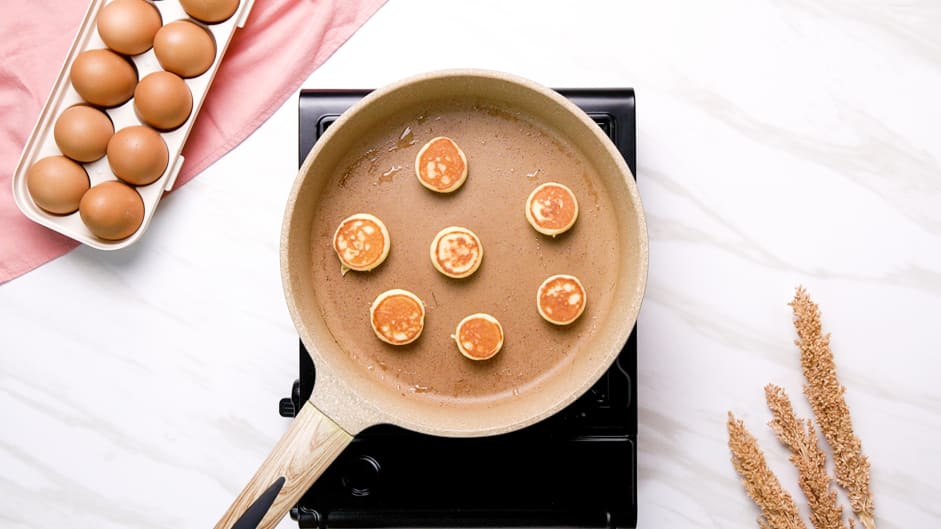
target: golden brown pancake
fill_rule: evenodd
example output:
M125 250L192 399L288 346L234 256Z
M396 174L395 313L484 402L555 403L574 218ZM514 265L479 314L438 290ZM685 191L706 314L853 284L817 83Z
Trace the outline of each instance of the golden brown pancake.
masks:
M439 136L431 140L420 149L415 160L416 174L420 183L430 190L442 193L449 193L459 189L466 179L468 172L466 156L452 139Z
M335 232L333 240L333 247L341 263L341 270L344 274L349 269L360 271L369 271L380 265L387 258L391 245L391 241L388 230L381 220L370 214L360 213L348 217L341 222Z
M370 319L373 330L379 339L392 345L404 345L415 341L421 334L424 327L425 308L423 302L414 294L408 291L400 289L393 289L382 293L375 299L370 309Z
M444 275L454 278L465 278L474 273L480 266L483 256L483 247L478 237L473 232L466 228L456 226L452 226L443 229L435 236L430 247L430 256L433 266Z
M490 359L498 353L502 347L504 339L503 329L498 320L489 314L478 313L465 317L457 326L453 336L461 353L469 359L477 361Z
M529 196L526 203L525 215L530 224L539 232L548 235L554 236L569 230L574 224L578 216L578 204L574 194L567 186L559 183L550 182L538 186Z
M537 291L537 308L540 314L546 321L558 325L567 325L577 320L584 310L587 302L587 295L581 283L575 276L561 274L549 277L541 284Z

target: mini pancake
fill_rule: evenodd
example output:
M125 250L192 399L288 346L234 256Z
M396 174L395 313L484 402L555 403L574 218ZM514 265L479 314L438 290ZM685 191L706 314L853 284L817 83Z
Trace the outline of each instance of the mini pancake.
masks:
M574 224L578 216L578 204L574 193L565 185L553 182L549 182L538 186L529 196L526 202L525 213L527 219L536 231L546 235L554 236L569 230Z
M561 274L549 277L538 287L536 299L537 309L541 317L547 321L556 325L567 325L578 319L584 310L587 302L587 295L583 286L575 276Z
M480 361L489 359L496 355L502 348L504 337L503 329L498 320L489 314L477 313L466 317L457 325L453 338L456 342L458 348L462 355L471 360Z
M473 232L466 228L454 226L442 229L434 238L430 247L430 256L433 266L441 273L452 278L464 278L473 274L480 266L483 256L483 247L478 237Z
M422 185L430 190L442 193L449 193L458 189L465 182L468 172L467 161L464 153L453 140L447 137L436 137L431 140L420 149L416 157L415 164L417 178Z
M421 335L424 325L425 308L423 302L414 294L408 291L400 289L393 289L382 293L375 299L370 309L370 321L374 332L379 339L391 345L404 345L413 342Z
M383 222L371 214L360 213L349 216L341 222L335 232L333 240L333 247L341 263L341 272L345 274L350 269L358 271L369 271L382 264L387 257L391 246L391 241L389 233Z

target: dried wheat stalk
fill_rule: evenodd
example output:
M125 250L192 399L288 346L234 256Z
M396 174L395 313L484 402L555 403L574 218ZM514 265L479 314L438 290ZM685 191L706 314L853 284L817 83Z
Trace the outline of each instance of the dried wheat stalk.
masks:
M836 492L831 487L832 478L826 471L826 456L818 445L817 434L812 421L801 422L795 414L790 400L783 388L770 384L765 387L766 401L775 418L768 424L782 443L791 450L790 460L799 471L799 485L808 501L811 522L816 529L852 529L856 526L851 519L848 526L843 520L843 509L838 503Z
M788 492L783 489L779 480L768 467L763 453L753 435L745 428L744 423L729 412L728 419L729 446L732 453L732 462L742 481L747 493L762 511L757 523L761 529L806 529L806 526L800 517L797 506Z
M819 307L812 301L804 288L799 286L791 303L798 339L794 342L800 347L802 369L807 382L804 387L804 393L810 404L822 432L833 451L837 482L847 491L852 509L866 529L875 529L873 514L873 501L870 489L870 463L862 453L860 439L854 434L849 410L844 398L845 387L837 380L835 364L830 346L830 335L822 332Z

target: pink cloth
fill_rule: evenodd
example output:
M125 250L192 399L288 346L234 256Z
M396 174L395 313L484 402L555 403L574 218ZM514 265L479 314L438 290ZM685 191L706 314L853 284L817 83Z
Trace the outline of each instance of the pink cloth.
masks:
M267 119L294 92L313 70L324 62L374 13L384 4L386 0L256 0L244 28L237 29L183 151L185 161L176 184L177 189L241 142ZM26 140L52 87L88 5L88 0L31 0L5 3L0 23L0 283L11 280L71 250L79 243L26 219L13 201L11 178Z

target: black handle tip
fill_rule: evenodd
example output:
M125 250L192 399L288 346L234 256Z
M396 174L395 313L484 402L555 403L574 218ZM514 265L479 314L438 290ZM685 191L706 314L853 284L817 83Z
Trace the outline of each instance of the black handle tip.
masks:
M281 490L285 482L285 477L280 477L254 501L242 515L233 525L231 529L256 529L274 502Z

